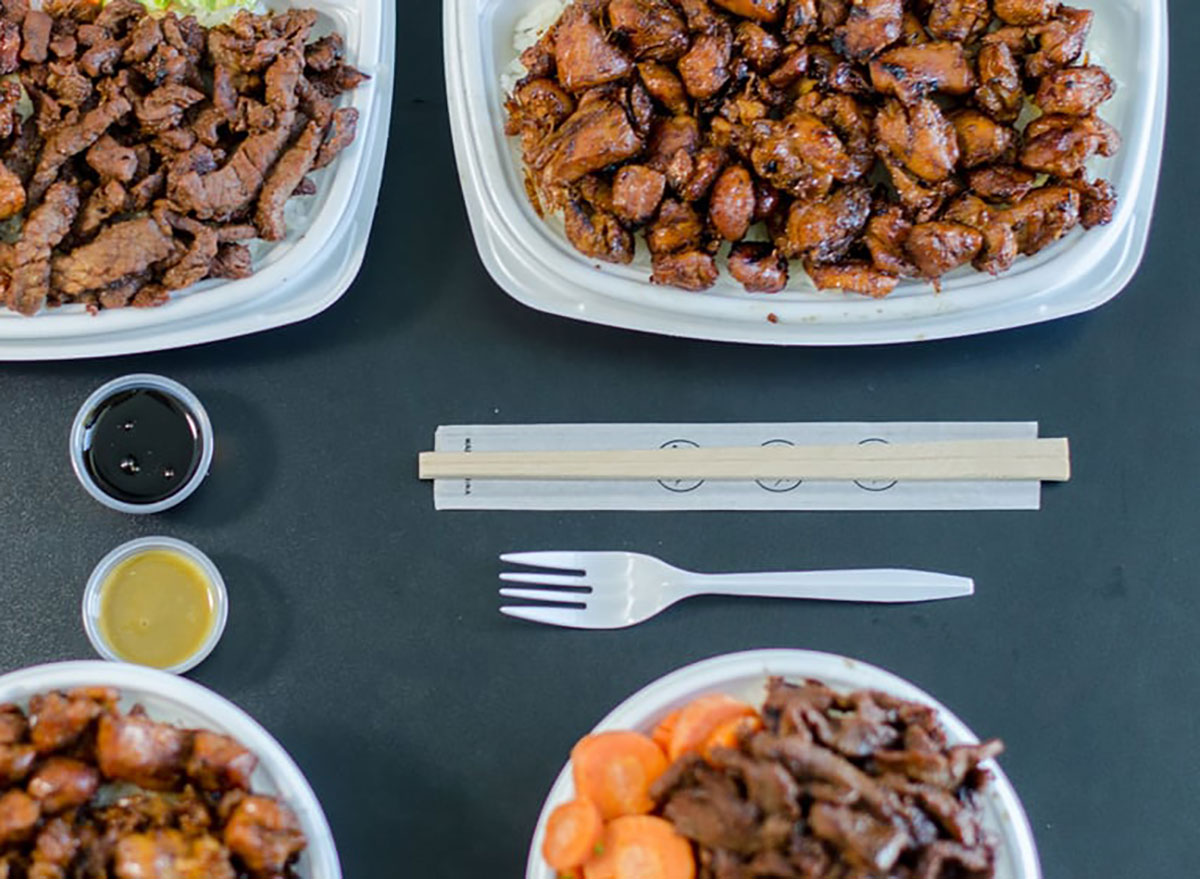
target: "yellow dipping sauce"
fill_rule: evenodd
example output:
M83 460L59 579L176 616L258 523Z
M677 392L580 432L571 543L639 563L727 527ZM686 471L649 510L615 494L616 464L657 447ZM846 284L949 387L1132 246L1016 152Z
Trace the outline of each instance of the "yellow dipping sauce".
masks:
M157 668L170 668L187 660L201 649L213 629L216 613L214 589L203 569L189 558L171 550L155 549L137 554L117 564L100 586L99 632L114 653L125 661Z

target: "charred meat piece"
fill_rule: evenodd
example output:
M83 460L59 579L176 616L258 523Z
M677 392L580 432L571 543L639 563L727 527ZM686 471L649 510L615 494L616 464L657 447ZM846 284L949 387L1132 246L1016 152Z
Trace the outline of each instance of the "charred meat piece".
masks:
M753 67L759 74L766 74L773 70L781 59L783 47L778 37L760 25L752 21L743 21L738 24L735 31L735 44L740 53Z
M915 225L905 241L905 252L924 277L935 280L950 271L973 260L983 247L983 236L978 230L966 225L947 222L931 222Z
M865 186L852 185L840 189L828 197L809 202L797 201L790 206L783 237L777 243L783 253L790 257L806 257L819 264L835 262L841 259L865 227L871 211L871 194Z
M37 202L55 180L62 166L75 155L87 149L103 135L111 125L129 113L132 107L128 100L120 94L114 94L109 96L95 108L85 113L77 123L65 123L48 132L29 190L30 201Z
M249 790L251 778L258 762L255 756L231 737L205 730L197 730L193 738L193 748L186 765L186 775L203 789L211 791Z
M999 122L1012 124L1019 117L1024 100L1024 95L1019 68L1011 50L1002 43L991 43L981 47L977 60L980 84L975 93L975 102L986 112Z
M715 284L719 276L719 272L712 256L698 249L674 253L655 254L652 263L653 268L652 283L698 292L708 289Z
M911 105L905 105L893 100L886 103L875 117L874 130L881 150L920 179L934 184L949 177L961 157L955 127L946 119L933 101L925 99Z
M36 313L46 301L50 291L50 262L52 251L69 232L79 205L78 188L72 184L60 181L49 187L43 200L27 217L15 247L8 294L9 308L27 316ZM47 753L71 744L88 728L102 708L91 700L71 699L55 692L45 697L31 702L33 718L31 741L39 753Z
M1038 50L1026 59L1026 71L1030 77L1040 77L1054 70L1073 64L1082 54L1091 26L1094 15L1090 10L1083 10L1062 6L1051 21L1031 28L1030 33L1038 37Z
M1042 116L1030 123L1025 132L1025 143L1020 154L1020 163L1027 168L1065 178L1074 176L1083 170L1088 159L1097 154L1107 157L1115 155L1121 144L1120 137L1112 127L1096 116L1079 117L1060 115Z
M1012 227L1016 235L1019 252L1026 255L1035 254L1060 238L1077 225L1080 219L1081 199L1077 191L1066 185L1052 185L1035 190L1016 204L1002 212L1001 219Z
M1099 179L1089 182L1083 174L1061 182L1076 190L1081 195L1080 218L1081 225L1087 230L1100 225L1106 225L1112 221L1118 201L1115 189L1108 181Z
M704 230L703 221L690 204L667 198L662 204L658 215L649 227L647 239L651 252L656 255L700 248Z
M281 875L287 867L304 848L306 841L296 817L286 806L274 800L259 796L249 796L242 800L233 811L224 829L224 841L229 850L253 876L266 878Z
M1018 201L1034 189L1037 181L1036 173L1010 165L990 165L972 169L967 176L969 190L988 200L1009 203Z
M554 29L554 49L559 81L568 91L579 92L623 78L632 70L632 62L621 50L608 42L600 24L589 10L582 4L574 4L568 8Z
M733 46L733 36L730 28L726 26L711 33L701 34L694 39L689 50L678 62L679 74L689 95L697 100L707 100L717 95L729 80L731 73L730 68Z
M347 147L356 139L359 111L354 107L339 108L333 112L317 155L312 167L316 170L327 166Z
M754 184L750 172L740 165L734 165L725 170L714 186L709 207L709 220L717 234L728 241L739 241L744 238L749 228L754 214L755 204Z
M632 261L634 253L634 243L631 235L614 216L599 210L591 210L578 200L571 200L565 207L564 216L567 238L576 249L587 257L613 263L626 264Z
M991 15L988 0L932 0L926 26L934 40L966 42L984 32L990 23Z
M1079 116L1087 116L1115 94L1115 86L1110 76L1098 65L1066 68L1051 72L1042 78L1033 102L1046 114L1063 114Z
M689 42L686 24L679 12L666 0L613 0L608 6L609 22L613 31L624 36L628 41L635 58L666 62L675 61L687 51Z
M881 821L867 814L845 807L819 802L814 804L809 814L809 823L814 835L831 843L846 854L847 859L862 869L886 874L892 870L904 849L912 843L906 831L891 823Z
M1002 212L992 210L979 197L968 195L960 198L947 207L942 220L967 225L979 231L983 236L983 245L973 264L977 270L996 275L1011 268L1018 254L1018 241L1013 228L1004 221Z
M1015 134L1014 130L998 123L983 113L967 109L953 114L950 118L957 136L961 163L964 168L972 168L982 164L998 161L1009 153L1015 141Z
M139 716L106 714L100 720L97 739L97 757L98 767L106 779L131 783L150 790L170 790L176 786L183 775L191 736L183 731ZM135 260L127 258L124 266L106 266L106 275L113 280L137 272L148 265L146 257ZM162 234L154 220L143 218L112 226L101 235L113 237L113 230L134 229L130 224L151 223ZM101 285L95 275L87 281L78 278L77 283L86 285L85 290ZM94 248L99 252L97 242L80 249ZM109 247L108 257L116 256Z
M677 74L670 68L658 62L648 61L638 65L639 74L645 87L652 97L665 107L671 114L686 115L689 107L687 92Z
M285 205L300 182L313 167L323 136L322 128L316 122L310 122L293 145L287 149L266 178L257 205L255 220L261 238L268 241L282 240L286 231L284 216Z
M26 205L26 193L20 177L0 161L0 220L6 220L19 214Z
M33 745L18 743L5 743L0 745L0 786L8 787L22 781L30 772L38 755Z
M970 92L976 86L976 78L959 42L932 42L911 46L902 46L888 50L871 62L870 71L873 85L880 92L894 96L906 103L913 103L936 91L952 95L961 95Z
M641 152L643 145L621 104L606 95L593 93L585 98L578 108L544 144L535 162L545 184L561 184L574 182L584 175L630 158Z
M741 243L734 246L729 256L728 262L730 273L749 293L778 293L787 286L789 276L788 261L769 243Z
M21 60L33 63L43 63L47 60L49 42L53 25L53 18L45 12L40 10L32 9L25 14L21 34L22 39Z
M10 790L0 796L0 847L10 846L24 841L32 837L41 815L40 809L37 801L21 790Z
M89 802L97 791L100 780L99 772L92 766L77 760L53 756L34 773L27 786L28 793L40 802L42 813L48 815L79 807Z
M852 0L845 23L835 30L832 44L835 51L853 61L865 62L898 40L902 33L902 23L903 5L901 0Z
M659 120L651 131L646 150L646 164L658 171L665 173L673 160L682 151L693 157L699 149L701 141L699 123L694 117L683 115Z
M885 158L884 164L896 193L900 205L915 222L924 222L934 218L941 209L946 199L958 193L962 186L952 177L935 184L927 184L919 180L901 165Z
M236 874L226 851L210 836L188 839L179 830L167 829L126 835L117 840L113 852L113 869L117 879L145 879L149 877L178 877L182 879L198 879L203 876L213 879L235 879Z
M777 23L783 16L787 0L712 0L719 6L738 16L766 23Z
M821 265L806 262L805 269L815 286L820 290L834 289L861 294L875 298L883 298L890 294L895 288L899 280L896 276L885 273L865 262L852 261L844 263Z
M1059 4L1058 0L993 0L994 10L997 17L1008 25L1031 25L1045 22L1054 14Z
M613 211L623 220L636 226L648 221L655 214L662 200L666 186L666 179L663 174L648 167L640 165L626 165L619 170L614 178L612 190Z
M29 731L29 723L24 713L20 707L14 704L0 704L0 744L4 745L20 743L25 739Z
M904 215L903 210L896 206L888 206L881 209L876 209L867 225L864 237L873 264L882 271L895 275L912 276L919 272L905 251L904 246L913 226Z

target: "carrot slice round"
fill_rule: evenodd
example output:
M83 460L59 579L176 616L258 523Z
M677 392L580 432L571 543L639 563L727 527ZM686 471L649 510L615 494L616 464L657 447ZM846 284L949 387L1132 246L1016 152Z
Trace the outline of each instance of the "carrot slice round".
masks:
M590 799L579 798L556 807L547 820L542 852L544 859L556 872L565 873L573 870L594 855L594 850L603 833L604 825L600 811Z
M711 752L718 748L736 749L743 737L763 729L763 721L756 715L750 715L733 718L720 725L706 740L701 750L706 759L710 757Z
M651 734L651 738L663 750L664 754L668 752L675 726L683 709L677 709L665 717L656 725Z
M667 821L658 817L639 815L616 818L607 825L597 854L583 865L584 879L695 879L696 864L691 844Z
M734 719L758 715L752 706L723 694L710 694L698 698L683 708L675 724L667 756L672 762L687 753L702 749L708 738L721 726Z
M576 794L594 802L606 820L625 815L646 814L655 805L649 795L649 788L667 768L668 763L661 749L647 736L631 731L611 731L587 735L577 743L571 754Z

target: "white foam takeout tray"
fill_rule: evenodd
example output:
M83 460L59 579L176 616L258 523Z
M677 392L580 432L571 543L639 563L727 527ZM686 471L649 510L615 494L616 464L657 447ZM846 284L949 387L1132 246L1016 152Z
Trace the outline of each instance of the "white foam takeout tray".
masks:
M346 39L346 59L372 77L340 100L339 106L355 106L360 112L357 138L330 166L313 174L319 190L315 196L291 199L288 206L288 236L278 244L255 244L255 275L238 281L209 280L174 294L170 302L155 309L118 309L91 315L80 305L46 310L31 319L0 308L0 360L48 360L130 354L185 346L247 334L304 320L332 305L352 283L362 263L379 192L389 126L395 46L395 4L389 0L298 0L284 3L266 2L271 11L291 5L316 9L320 15L315 34L337 29Z
M189 680L157 670L129 664L98 661L75 661L36 666L0 676L0 703L11 702L27 707L28 699L35 694L78 687L109 686L122 692L121 708L125 711L140 703L152 719L187 728L211 730L230 735L258 757L259 764L252 778L253 791L279 798L296 814L308 843L297 864L298 879L341 879L342 874L333 836L321 806L303 774L285 750L265 729L238 707L217 694Z
M699 294L651 285L649 260L643 244L632 266L597 265L572 249L560 227L539 220L524 193L518 144L504 135L503 80L515 56L513 38L518 22L546 0L444 0L445 59L449 107L460 178L479 253L493 279L516 300L540 310L585 321L676 336L735 342L787 345L853 345L904 342L969 335L1045 321L1093 309L1115 297L1131 281L1144 253L1160 168L1167 98L1167 0L1079 0L1097 13L1087 51L1118 80L1118 94L1100 113L1121 131L1125 146L1115 158L1094 161L1091 172L1114 182L1122 199L1113 224L1084 233L1079 229L1033 258L1021 258L1013 270L997 279L963 268L945 278L941 295L925 283L905 281L884 301L838 292L817 292L795 267L790 288L777 295L749 295L725 272L715 288Z
M803 650L769 649L723 655L690 665L651 683L618 706L597 725L594 731L631 730L649 733L656 723L672 711L707 693L725 693L760 707L765 697L765 683L770 676L781 676L793 682L811 678L844 692L860 689L873 689L934 707L951 744L978 744L978 738L961 720L920 688L882 669L838 655ZM1032 829L1019 799L1008 778L993 760L982 764L992 775L991 783L980 798L985 830L996 840L997 848L995 879L1041 879L1042 873ZM558 775L540 813L528 858L525 879L556 879L554 871L544 862L541 852L546 822L552 810L575 797L569 762Z

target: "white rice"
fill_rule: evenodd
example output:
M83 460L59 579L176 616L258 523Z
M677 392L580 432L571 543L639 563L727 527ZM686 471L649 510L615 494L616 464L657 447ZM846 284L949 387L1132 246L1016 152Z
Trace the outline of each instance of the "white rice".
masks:
M569 4L569 0L542 0L517 21L513 34L514 59L501 74L501 85L505 94L509 94L519 80L526 76L526 71L520 61L520 55L528 48L536 43L541 37L557 20Z

